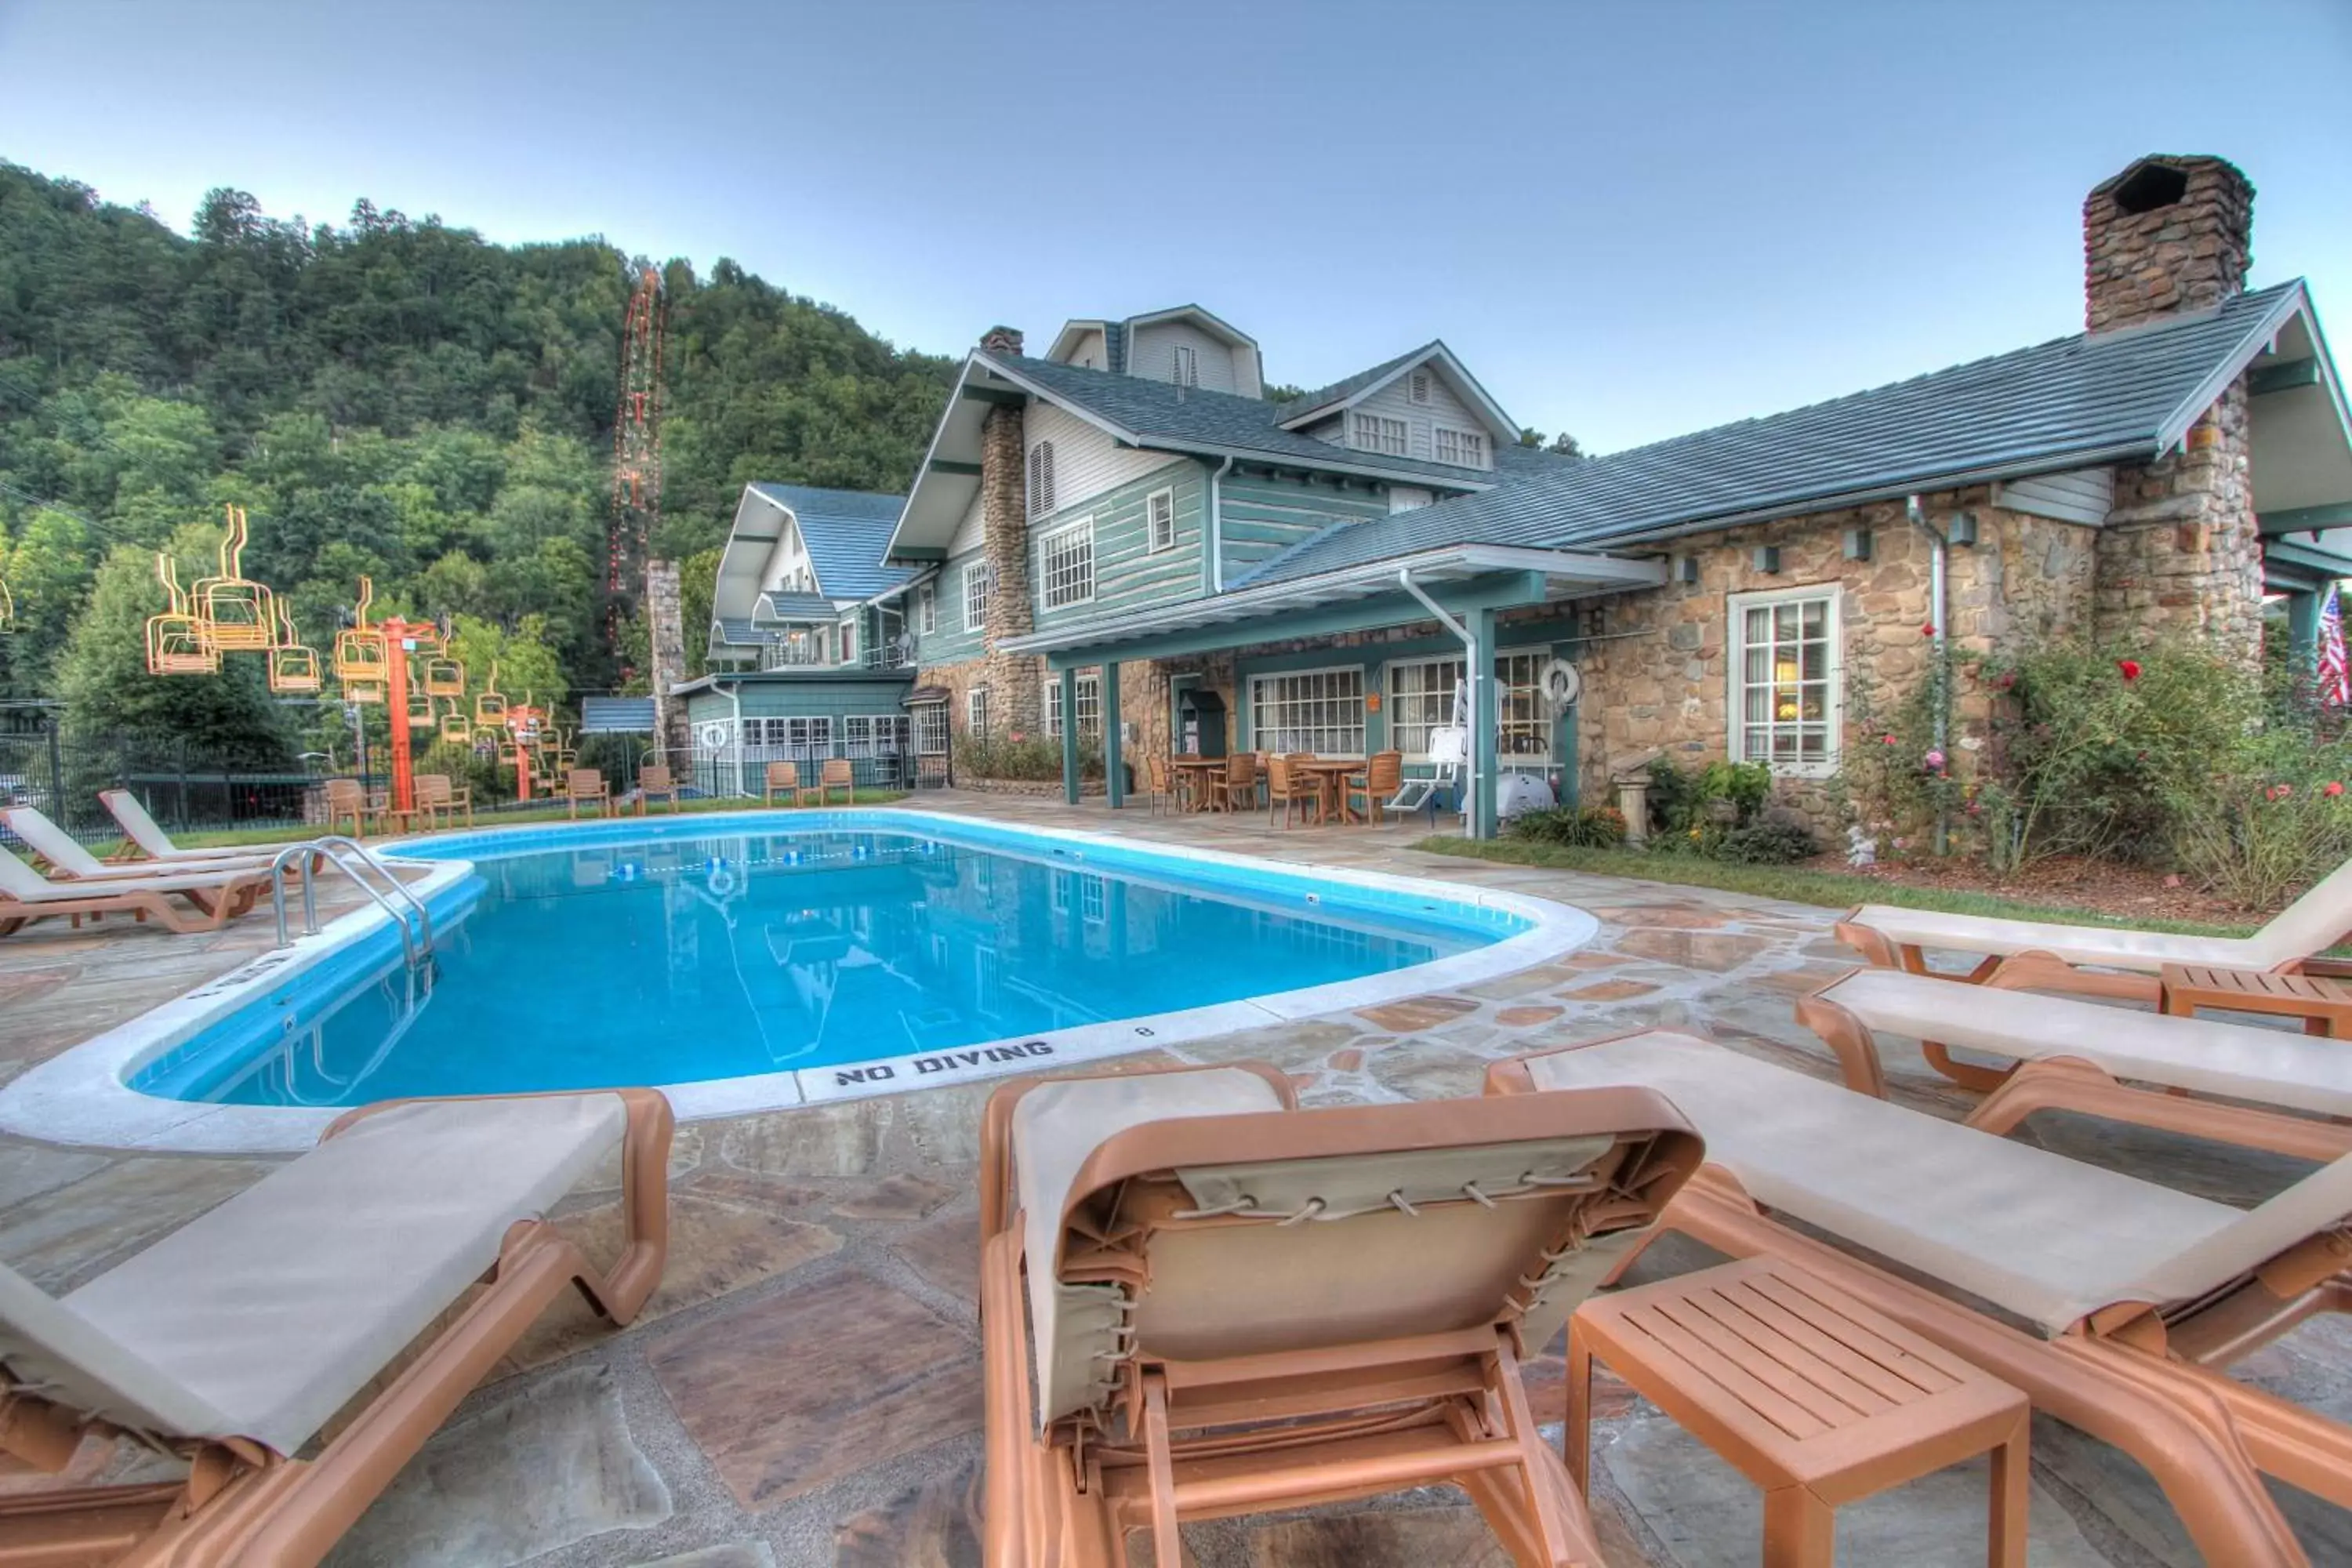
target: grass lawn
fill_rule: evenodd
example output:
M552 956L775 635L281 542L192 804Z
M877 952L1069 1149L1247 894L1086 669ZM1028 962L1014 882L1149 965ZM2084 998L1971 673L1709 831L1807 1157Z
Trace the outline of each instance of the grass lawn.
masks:
M295 842L318 836L321 829L315 825L277 824L251 827L173 834L173 843L184 847L207 847ZM569 820L568 808L561 802L494 811L477 811L476 827L482 829ZM680 802L680 815L763 809L759 800L738 797L692 798ZM853 804L859 805L885 805L906 798L904 792L866 789L856 791ZM655 820L671 815L666 805L656 805L647 815ZM93 852L106 854L115 847L92 846ZM787 814L794 808L777 806L778 814Z
M2096 926L2126 927L2199 935L2242 936L2252 933L2252 926L2115 916L1972 891L1916 888L1881 879L1801 868L1744 865L1685 855L1620 848L1594 849L1504 839L1480 842L1443 836L1422 839L1414 847L1430 852L1477 859L1706 888L1843 910L1866 902L1956 913Z

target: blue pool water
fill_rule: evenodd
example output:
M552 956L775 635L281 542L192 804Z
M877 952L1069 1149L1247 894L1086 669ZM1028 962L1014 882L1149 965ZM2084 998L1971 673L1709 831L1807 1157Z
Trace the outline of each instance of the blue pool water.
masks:
M138 1071L131 1086L162 1098L260 1105L342 1105L400 1096L691 1082L937 1050L1347 980L1423 963L1497 940L1525 923L1476 908L1255 872L1227 874L1148 856L1058 851L1040 837L992 830L966 844L883 829L747 834L694 827L690 819L614 839L620 824L549 848L545 834L476 837L434 852L477 863L457 908L442 912L437 977L425 994L410 984L390 930L302 973Z

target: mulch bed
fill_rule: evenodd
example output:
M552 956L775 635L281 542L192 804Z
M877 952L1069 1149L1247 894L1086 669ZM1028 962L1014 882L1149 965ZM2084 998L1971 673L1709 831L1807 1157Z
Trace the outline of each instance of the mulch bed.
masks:
M1809 869L1841 873L1917 888L1982 893L2038 904L2120 917L2143 917L2221 923L2256 923L2276 911L2247 910L2201 892L2177 877L2151 869L2081 858L2058 857L2035 863L2025 871L2005 879L1995 875L1978 858L1906 860L1858 868L1848 867L1842 855L1824 855L1804 863Z

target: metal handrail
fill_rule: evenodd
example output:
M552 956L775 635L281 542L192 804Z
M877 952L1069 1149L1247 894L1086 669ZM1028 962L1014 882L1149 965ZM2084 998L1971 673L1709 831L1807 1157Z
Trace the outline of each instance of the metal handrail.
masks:
M331 835L284 847L270 866L278 948L291 946L286 910L285 877L289 864L298 859L323 858L333 863L392 918L400 934L405 963L412 972L430 963L436 950L432 919L428 909L384 863L363 846L345 836ZM304 936L317 934L314 865L305 869L301 889ZM418 931L413 933L406 915L380 887L355 869L352 856L417 913ZM420 961L417 943L420 935L424 952Z

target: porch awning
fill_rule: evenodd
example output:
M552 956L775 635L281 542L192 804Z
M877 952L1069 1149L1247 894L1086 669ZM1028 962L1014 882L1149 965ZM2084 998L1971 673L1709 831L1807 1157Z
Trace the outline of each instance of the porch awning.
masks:
M953 693L949 688L936 685L927 685L911 689L902 700L902 707L944 704L951 700Z

